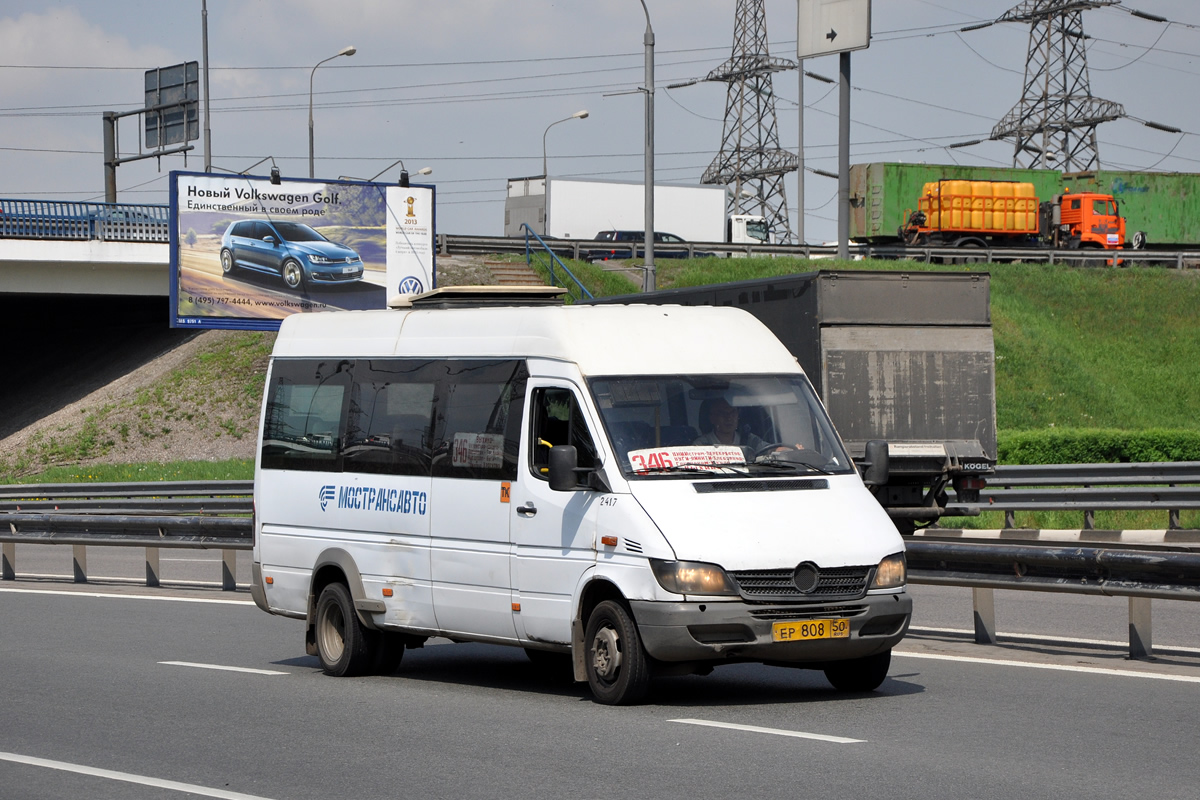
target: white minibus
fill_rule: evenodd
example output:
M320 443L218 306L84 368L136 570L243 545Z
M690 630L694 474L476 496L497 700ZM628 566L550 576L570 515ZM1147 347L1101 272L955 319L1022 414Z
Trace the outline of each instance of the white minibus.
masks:
M433 638L522 646L534 662L569 664L601 704L632 703L645 696L654 675L706 674L720 664L748 662L821 670L838 690L872 691L886 678L892 648L906 633L911 615L902 538L863 482L882 483L887 469L886 443L872 442L864 477L848 456L807 377L784 346L753 316L737 308L630 305L568 306L538 302L518 293L452 287L416 296L405 309L294 314L281 324L267 376L256 466L252 594L257 605L270 613L305 620L307 650L331 676L392 673L406 650Z

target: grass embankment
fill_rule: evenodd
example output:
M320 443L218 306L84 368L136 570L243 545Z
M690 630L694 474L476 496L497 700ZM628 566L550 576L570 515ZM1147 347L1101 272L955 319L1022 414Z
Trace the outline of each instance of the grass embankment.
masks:
M692 260L664 260L656 266L659 288L693 286L823 269L914 271L990 271L991 305L996 351L997 420L1002 462L1007 444L1053 431L1065 438L1109 432L1119 437L1131 431L1200 431L1200 272L1151 268L1121 269L1077 269L1036 264L933 266L910 262L709 258ZM240 462L65 468L21 480L161 480L251 478L252 464ZM566 260L567 267L599 297L636 292L639 287L623 273L597 265ZM173 395L188 381L182 373L138 397L147 410L146 430L153 432L155 423L169 427ZM53 460L95 452L115 433L105 429L102 411L86 439L70 443L41 443L40 448L57 452ZM1097 527L1164 527L1163 513L1098 512ZM1081 514L1042 512L1018 515L1018 523L1031 527L1081 527ZM261 402L261 374L250 369L236 386L244 402ZM986 514L980 518L944 522L979 527L1001 527L1000 514ZM222 362L219 371L233 377L249 363L231 353ZM262 353L270 347L258 334L247 334L243 346ZM1200 527L1200 512L1185 512L1181 521L1185 527ZM234 435L215 418L208 428L212 435Z
M230 459L222 461L180 461L164 463L102 464L57 466L19 480L23 483L74 483L188 481L234 480L253 480L254 463L252 459Z
M185 452L203 453L214 448L205 446L216 439L252 441L256 435L258 411L261 406L265 365L275 336L257 332L229 332L197 351L192 359L133 393L81 409L82 424L64 424L35 434L18 449L0 454L0 483L97 481L245 479L253 476L252 460L203 460L161 463L152 460L159 454L174 458ZM133 454L129 464L105 464L98 461L118 461L123 454Z

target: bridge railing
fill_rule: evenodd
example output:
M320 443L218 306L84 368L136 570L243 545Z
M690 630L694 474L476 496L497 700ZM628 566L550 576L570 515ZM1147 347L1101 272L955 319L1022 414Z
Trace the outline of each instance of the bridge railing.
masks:
M0 199L0 238L14 238L56 240L86 240L165 243L169 241L168 218L168 206L153 204L117 204L10 199Z

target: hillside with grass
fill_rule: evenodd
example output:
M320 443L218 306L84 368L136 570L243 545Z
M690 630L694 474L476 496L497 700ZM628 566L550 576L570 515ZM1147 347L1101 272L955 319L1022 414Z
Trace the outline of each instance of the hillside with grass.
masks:
M1163 269L1076 269L1035 264L991 265L991 307L996 350L997 419L1002 460L1029 464L1028 450L1012 450L1011 443L1052 430L1063 435L1128 437L1129 431L1180 438L1181 432L1200 445L1200 272ZM127 390L83 402L19 437L10 437L0 450L0 481L99 479L101 471L112 480L194 477L250 477L265 363L273 337L262 333L214 332L189 355ZM823 269L979 271L981 266L943 267L908 262L706 258L693 260L665 260L657 266L659 288L693 286ZM636 293L632 270L568 262L570 268L598 297ZM1152 449L1144 460L1195 458ZM1106 460L1106 454L1093 448L1077 460Z
M954 267L890 261L832 262L798 262L787 259L698 260L658 266L659 288L675 288L787 274L815 269L914 271L988 271L991 277L991 312L996 351L997 426L1001 434L1044 429L1200 430L1200 271L1148 268L1126 269L1077 269L1041 264L1003 264Z

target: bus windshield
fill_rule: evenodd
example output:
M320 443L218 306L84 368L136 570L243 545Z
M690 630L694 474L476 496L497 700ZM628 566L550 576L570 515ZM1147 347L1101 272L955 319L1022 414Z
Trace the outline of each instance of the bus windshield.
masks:
M799 473L845 474L855 470L806 377L797 374L736 376L692 375L597 377L588 381L622 471L629 477L649 478L705 472L734 476Z

